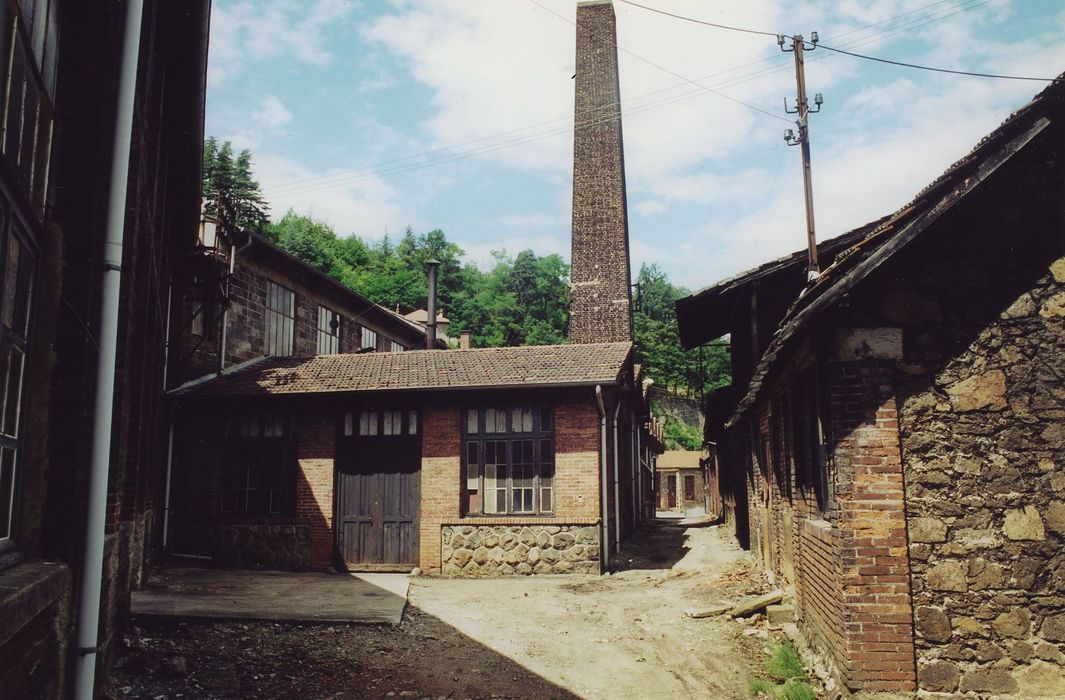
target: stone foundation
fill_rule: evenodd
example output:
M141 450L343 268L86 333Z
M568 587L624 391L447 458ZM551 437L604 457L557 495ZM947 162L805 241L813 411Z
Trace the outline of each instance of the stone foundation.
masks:
M547 525L489 526L455 525L442 527L441 534L442 573L446 576L471 577L568 573L600 574L600 539L598 525Z
M310 524L297 524L230 523L222 526L214 559L220 564L242 568L259 568L286 571L299 571L305 569L309 562L311 531Z

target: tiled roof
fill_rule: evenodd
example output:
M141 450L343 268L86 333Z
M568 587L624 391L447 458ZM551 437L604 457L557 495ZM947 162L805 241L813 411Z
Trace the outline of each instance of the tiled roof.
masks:
M616 384L633 347L630 342L453 350L323 355L311 357L268 357L236 368L231 372L184 385L170 392L175 395L198 396L235 396L317 394L322 393L475 389Z

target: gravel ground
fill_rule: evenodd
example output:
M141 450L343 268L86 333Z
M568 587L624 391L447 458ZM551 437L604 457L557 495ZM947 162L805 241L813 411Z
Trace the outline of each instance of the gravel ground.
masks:
M203 621L138 621L129 631L109 691L110 698L492 698L745 698L748 679L768 650L768 639L779 634L756 619L737 622L723 616L692 620L686 612L768 589L765 582L722 528L705 523L664 522L650 527L616 558L619 571L609 576L553 576L466 580L420 577L412 580L407 611L400 626L293 624Z

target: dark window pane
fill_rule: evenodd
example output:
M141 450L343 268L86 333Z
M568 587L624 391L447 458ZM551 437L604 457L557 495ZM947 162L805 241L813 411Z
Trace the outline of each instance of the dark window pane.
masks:
M3 419L0 423L0 432L16 438L18 434L19 410L23 364L23 356L20 351L13 347L9 349L5 394L3 401L4 407Z
M540 431L548 431L552 429L553 418L553 412L551 408L545 407L540 410Z
M14 478L15 455L14 451L4 448L0 448L0 539L11 537L11 507L13 499L13 494L12 490Z

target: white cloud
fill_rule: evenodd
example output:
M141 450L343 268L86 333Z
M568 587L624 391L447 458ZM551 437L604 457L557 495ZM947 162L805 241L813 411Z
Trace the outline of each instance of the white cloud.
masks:
M356 4L343 0L314 0L310 2L299 2L295 0L284 0L268 3L246 1L225 6L221 3L213 4L211 21L209 81L213 87L243 72L249 62L282 56L303 63L321 67L330 63L334 55L328 48L325 32L347 20L356 8Z
M268 94L263 97L259 108L252 115L253 119L269 130L277 129L290 123L293 119L293 115L276 96Z

